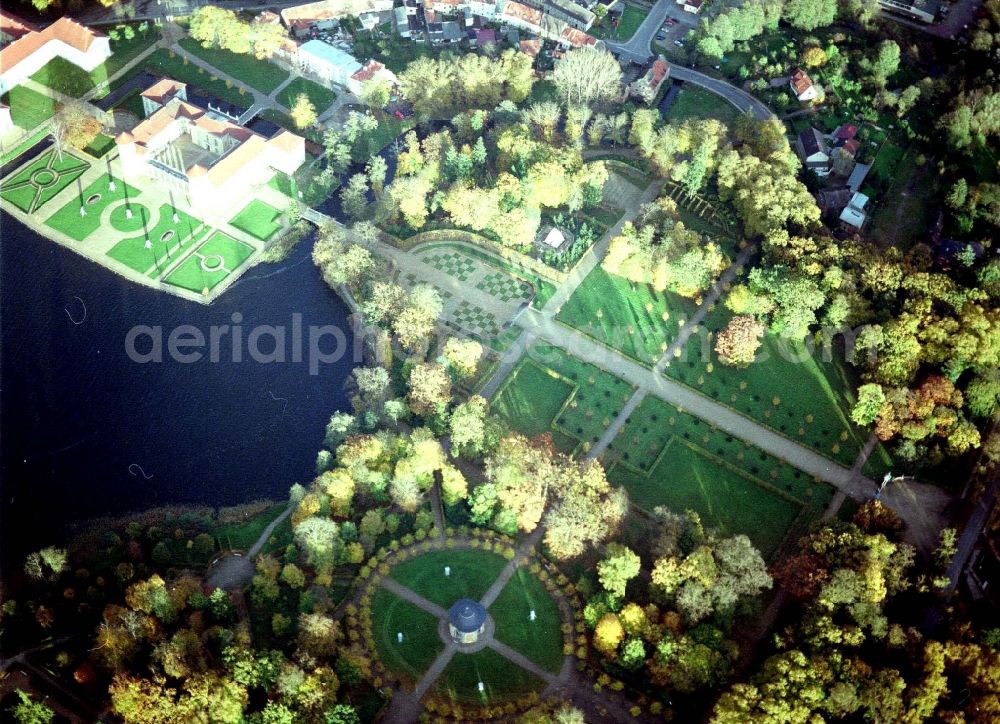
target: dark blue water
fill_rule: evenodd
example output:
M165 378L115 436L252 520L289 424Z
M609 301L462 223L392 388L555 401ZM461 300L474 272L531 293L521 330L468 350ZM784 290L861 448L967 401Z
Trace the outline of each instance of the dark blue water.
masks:
M326 421L334 411L347 406L343 383L352 366L351 355L311 376L307 363L262 364L250 360L234 361L223 343L220 362L137 364L126 355L125 338L132 325L163 326L165 336L176 325L193 324L208 335L210 325L232 324L232 314L242 313L245 335L254 324L291 325L293 313L301 313L303 326L335 324L348 332L347 308L323 282L310 259L311 239L301 242L288 260L276 265L257 265L210 307L131 283L28 229L7 215L1 217L0 315L2 347L0 358L0 521L6 558L60 539L68 523L95 516L170 504L228 505L264 497L282 498L291 484L310 480ZM265 340L261 350L273 347Z

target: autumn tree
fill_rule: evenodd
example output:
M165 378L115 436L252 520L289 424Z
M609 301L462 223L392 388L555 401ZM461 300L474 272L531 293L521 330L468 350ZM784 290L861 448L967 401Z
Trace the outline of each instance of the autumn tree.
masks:
M761 338L764 332L764 326L753 317L748 315L739 315L733 317L724 329L719 332L716 338L715 350L723 364L736 367L746 367L753 363L757 351L761 345Z
M410 407L415 414L426 416L439 415L443 413L451 399L451 380L444 367L435 363L422 363L416 365L412 368L408 382L409 386L408 400Z
M608 545L605 557L598 563L597 570L600 582L606 591L619 597L624 597L627 582L639 574L641 563L639 556L622 544L612 543Z
M290 115L297 129L304 129L313 126L317 120L316 108L306 93L301 93L297 95L290 111Z

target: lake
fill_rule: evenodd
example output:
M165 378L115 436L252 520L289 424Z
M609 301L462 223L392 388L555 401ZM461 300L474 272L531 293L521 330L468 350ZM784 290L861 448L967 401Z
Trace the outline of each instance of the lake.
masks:
M240 362L231 353L231 335L221 339L219 361L175 362L166 353L167 334L179 325L194 325L208 338L212 325L233 325L233 314L241 315L245 339L255 325L293 326L293 315L301 314L301 326L336 325L350 338L347 307L324 283L310 258L311 238L301 242L286 262L256 266L209 307L132 283L47 239L5 214L0 215L0 325L0 470L2 485L0 520L7 562L31 549L60 540L67 523L96 516L171 504L231 505L264 497L283 499L292 483L310 481L329 415L348 406L343 382L354 365L351 354L310 374L307 354L300 362L262 363L249 359L245 341ZM165 362L139 364L128 357L124 340L135 325L162 326ZM273 338L265 335L258 348L271 351ZM151 346L147 335L135 344L143 352Z

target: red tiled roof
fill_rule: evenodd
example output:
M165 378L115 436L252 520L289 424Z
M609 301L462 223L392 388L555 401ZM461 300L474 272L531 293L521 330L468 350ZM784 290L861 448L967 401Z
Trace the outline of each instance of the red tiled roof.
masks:
M594 37L576 28L568 26L561 32L561 38L567 42L575 48L596 45L597 39Z
M186 87L186 84L169 78L163 78L152 86L141 93L142 96L163 105L180 90Z
M50 41L58 40L83 53L88 51L94 39L105 36L79 24L67 17L63 17L39 32L30 29L0 51L0 68L4 72L8 71L37 51ZM14 17L4 12L5 33L7 20ZM32 27L18 20L21 27L28 28Z
M40 31L37 27L5 10L0 9L0 31L4 35L17 39L29 33Z
M858 130L856 125L852 124L842 124L835 132L835 138L843 140L849 140L854 138Z
M520 51L532 57L537 57L541 49L541 41L537 39L531 40L522 40L519 45Z
M364 82L372 79L378 73L385 69L385 66L381 63L372 59L366 62L362 67L351 76L352 79Z
M813 84L809 76L802 69L796 68L792 75L790 83L797 95L800 95L813 86Z
M477 45L483 45L491 43L496 44L497 39L495 30L488 28L484 28L477 31L476 35Z
M852 138L844 142L841 147L848 152L853 156L855 155L860 148L860 142L856 139Z
M669 73L669 66L664 59L657 59L649 70L649 86L652 90L656 88L662 83Z
M521 3L510 1L505 6L502 15L508 17L514 18L536 26L540 26L542 21L542 11L527 6Z

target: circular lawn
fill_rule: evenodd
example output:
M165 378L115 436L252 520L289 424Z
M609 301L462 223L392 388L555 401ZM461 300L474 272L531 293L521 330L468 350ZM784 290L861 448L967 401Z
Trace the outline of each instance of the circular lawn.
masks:
M458 599L467 598L486 603L495 625L491 639L511 648L551 675L558 675L564 661L562 623L559 608L539 579L522 563L497 591L495 584L510 562L503 557L487 550L462 548L427 552L395 565L388 576L440 610L446 611ZM407 682L417 683L445 648L440 619L429 611L382 587L377 587L371 601L372 631L378 655L386 669ZM467 704L488 705L493 702L515 699L530 691L540 691L548 683L539 676L523 668L488 646L484 649L467 652L459 649L431 687L436 696Z

